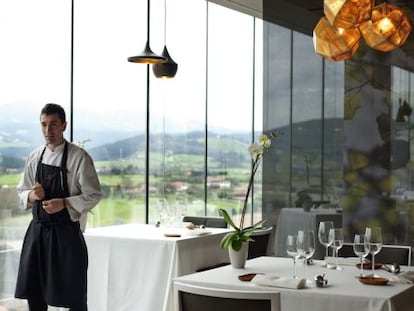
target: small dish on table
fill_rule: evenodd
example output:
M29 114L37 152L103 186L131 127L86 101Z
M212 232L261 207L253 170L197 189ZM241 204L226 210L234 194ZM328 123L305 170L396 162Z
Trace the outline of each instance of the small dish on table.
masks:
M371 262L367 262L362 264L362 268L365 270L371 270L372 268L372 264ZM374 265L374 269L380 269L382 266L382 264L380 263L375 263ZM356 266L359 270L361 268L361 264L360 263L356 264Z
M362 276L364 277L359 277L359 281L364 284L369 285L385 285L387 284L389 280L387 278L375 276Z
M238 278L240 281L245 282L250 282L255 276L259 274L261 275L264 273L246 273L248 274L239 275Z

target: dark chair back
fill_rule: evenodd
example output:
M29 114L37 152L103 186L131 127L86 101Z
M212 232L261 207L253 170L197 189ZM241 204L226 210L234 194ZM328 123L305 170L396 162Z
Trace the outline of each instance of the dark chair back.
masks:
M182 221L185 222L190 222L194 224L195 225L204 225L205 227L226 228L227 228L227 222L222 217L202 216L184 216Z
M379 253L375 255L375 262L387 264L397 263L400 265L411 265L411 246L391 245L383 245ZM352 243L344 243L343 247L338 251L339 257L357 257L354 252ZM366 259L371 260L371 255L368 255Z
M180 311L266 311L280 311L280 293L275 291L252 291L236 290L213 288L202 286L193 285L175 282L174 286L176 306L175 310Z
M264 256L268 255L268 250L271 233L273 232L273 227L268 227L270 228L263 228L263 229L252 234L252 236L251 236L254 240L254 242L249 242L248 259L256 258L257 257Z

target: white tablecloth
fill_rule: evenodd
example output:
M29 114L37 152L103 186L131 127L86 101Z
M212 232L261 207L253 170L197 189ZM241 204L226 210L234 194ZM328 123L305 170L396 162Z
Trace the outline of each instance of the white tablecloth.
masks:
M175 278L175 280L192 284L225 288L257 290L266 290L273 289L281 293L281 310L331 311L348 311L352 310L365 311L414 311L414 286L400 283L389 283L385 286L361 284L356 277L360 271L353 265L344 265L342 270L332 270L321 267L322 260L308 267L308 273L309 277L325 273L325 277L328 281L328 288L317 288L313 284L304 289L299 290L274 287L267 287L256 285L250 282L243 282L238 280L238 275L250 273L262 273L290 277L293 270L292 259L275 257L260 257L248 261L245 269L237 269L227 266L207 271ZM298 277L304 277L304 268L301 262L297 268ZM389 273L381 270L377 270L380 275L389 277L393 276ZM403 270L414 270L414 267L403 267Z
M88 311L102 311L173 310L172 286L171 282L173 277L195 272L199 268L206 266L229 261L227 251L220 248L219 243L228 229L206 228L209 234L195 236L187 229L155 227L154 225L132 224L88 229L85 234L85 238L88 248L89 257L88 280ZM180 233L182 237L165 237L163 233Z

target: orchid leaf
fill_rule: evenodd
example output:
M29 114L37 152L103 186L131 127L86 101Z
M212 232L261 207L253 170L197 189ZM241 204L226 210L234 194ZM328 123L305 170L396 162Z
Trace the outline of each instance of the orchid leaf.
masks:
M234 223L228 213L225 209L220 208L219 211L219 212L223 217L226 222L233 228L236 230L240 230L239 229Z

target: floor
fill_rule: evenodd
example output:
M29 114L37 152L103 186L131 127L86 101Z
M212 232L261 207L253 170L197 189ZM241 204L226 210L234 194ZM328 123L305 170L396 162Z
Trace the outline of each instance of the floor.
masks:
M28 311L28 307L26 301L22 300L14 299L9 299L11 300L6 300L0 301L0 311ZM69 309L64 308L50 307L49 306L48 311L65 311Z

